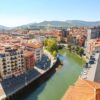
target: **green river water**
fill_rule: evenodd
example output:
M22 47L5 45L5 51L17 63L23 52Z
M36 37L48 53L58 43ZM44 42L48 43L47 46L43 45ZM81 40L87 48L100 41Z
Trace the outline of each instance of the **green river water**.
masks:
M29 95L27 96L25 100L61 100L61 98L64 94L65 92L71 84L73 84L77 79L82 70L82 64L85 62L83 61L75 55L72 54L67 52L66 54L65 50L63 50L59 52L64 56L64 58L62 69L61 67L60 70L59 70L53 75L52 76L49 80L44 83L33 92Z

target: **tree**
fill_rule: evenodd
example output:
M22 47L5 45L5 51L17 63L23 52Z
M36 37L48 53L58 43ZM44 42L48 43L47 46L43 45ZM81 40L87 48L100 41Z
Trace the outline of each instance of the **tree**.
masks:
M55 39L46 39L44 42L44 44L48 50L52 53L54 52L52 51L57 51L57 43Z
M79 54L80 48L78 45L76 48L76 53Z
M48 43L47 41L48 48L51 52L57 49L57 42L53 39L48 39Z
M48 44L48 39L45 39L44 44L44 46L47 46Z
M53 51L52 55L55 57L57 56L57 51Z
M80 56L82 56L84 53L84 49L82 48L81 47L79 52Z
M68 48L70 52L71 51L72 45L70 44L68 44Z

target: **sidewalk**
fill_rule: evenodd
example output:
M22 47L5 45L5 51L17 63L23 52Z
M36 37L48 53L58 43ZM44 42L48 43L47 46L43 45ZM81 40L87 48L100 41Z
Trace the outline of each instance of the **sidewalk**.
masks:
M86 74L84 74L80 75L81 78L86 79L92 81L94 81L96 71L98 62L99 54L100 53L96 53L94 57L96 59L95 64L91 64L91 67L90 68L86 68L84 69ZM83 73L84 73L84 72L83 71Z
M45 72L47 72L35 66L34 69L35 69L42 74Z

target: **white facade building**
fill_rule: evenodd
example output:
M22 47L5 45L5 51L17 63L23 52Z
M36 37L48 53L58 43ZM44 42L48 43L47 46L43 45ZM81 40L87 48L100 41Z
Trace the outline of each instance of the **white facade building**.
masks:
M29 43L26 45L26 49L33 52L35 59L35 61L40 61L42 57L43 53L43 47L42 43L38 41L38 42Z
M8 49L6 50L1 52L0 55L0 77L4 79L9 78L7 77L17 76L23 73L24 73L25 69L24 67L24 63L23 52L20 50L12 49Z

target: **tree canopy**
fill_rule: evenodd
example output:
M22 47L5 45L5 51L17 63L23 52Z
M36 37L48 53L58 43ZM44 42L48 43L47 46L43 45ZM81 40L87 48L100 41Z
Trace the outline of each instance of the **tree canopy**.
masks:
M45 39L44 44L48 51L51 52L55 57L57 53L57 41L54 39Z

